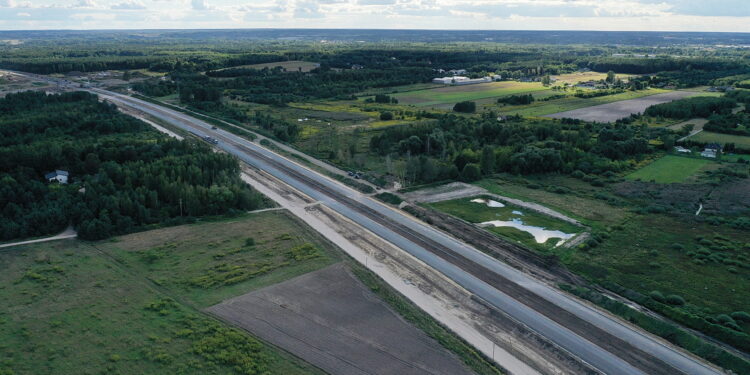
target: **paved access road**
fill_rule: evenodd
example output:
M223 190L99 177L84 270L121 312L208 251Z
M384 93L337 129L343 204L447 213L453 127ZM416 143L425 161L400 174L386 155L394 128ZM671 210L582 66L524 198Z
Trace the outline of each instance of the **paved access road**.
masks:
M124 106L134 108L201 136L211 136L219 140L217 147L278 178L418 258L470 291L603 372L609 374L717 374L721 372L609 317L445 234L415 220L364 195L238 136L222 130L212 130L211 125L180 112L124 95L97 89L90 89L102 97ZM620 347L628 347L632 349L625 351ZM575 324L560 324L567 321Z

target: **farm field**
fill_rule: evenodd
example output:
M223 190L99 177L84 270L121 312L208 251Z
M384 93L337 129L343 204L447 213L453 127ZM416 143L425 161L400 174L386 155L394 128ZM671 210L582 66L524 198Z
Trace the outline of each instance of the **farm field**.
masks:
M671 155L667 155L628 175L627 178L632 180L651 181L658 183L684 183L699 172L717 164L709 160Z
M0 276L0 350L3 360L0 364L0 373L37 374L137 373L232 374L238 371L263 371L288 374L317 374L319 370L248 335L204 315L195 309L207 301L213 301L235 292L274 283L326 264L328 255L321 249L319 258L288 261L289 265L277 268L252 280L224 286L218 285L199 289L189 285L201 273L212 281L214 275L225 270L215 265L230 259L238 266L246 268L248 259L262 255L270 265L275 256L267 255L272 251L284 254L300 241L315 241L305 235L289 240L258 237L258 245L230 255L220 256L240 248L252 231L238 232L237 224L273 233L295 230L299 226L290 219L270 219L269 228L264 222L270 218L264 213L213 223L175 227L134 234L96 243L68 240L15 247L0 253L0 266L4 271ZM163 277L155 270L167 263L173 266L170 277ZM200 243L179 242L179 238L193 234ZM186 284L184 290L171 283L180 281ZM225 242L223 236L228 234L232 239Z
M282 348L299 356L330 374L387 374L428 373L438 375L471 374L458 357L449 352L424 333L395 315L391 308L353 275L344 263L339 263L263 289L236 297L209 308L209 312L235 324Z
M556 80L552 85L560 85L564 83L567 83L571 85L574 85L580 82L591 81L589 80L598 81L603 80L607 78L607 73L603 73L599 72L590 71L588 72L579 72L556 75L550 77ZM625 80L633 75L627 74L617 74L616 77Z
M478 224L495 221L502 221L507 225L511 223L520 227L486 225L485 229L515 242L519 242L529 247L544 250L554 248L556 244L566 236L571 236L581 231L581 227L520 207L495 201L490 197L479 196L431 203L428 205L432 208L455 216L470 222ZM523 227L529 227L527 232Z
M227 69L241 68L245 68L261 70L265 68L272 69L276 67L281 67L287 72L309 72L314 69L318 68L320 65L319 63L303 61L279 61L281 62L266 63L245 65L228 68Z
M650 89L639 91L630 91L618 94L591 98L579 98L571 96L566 98L548 101L547 102L539 101L527 106L507 107L499 107L499 110L505 114L517 114L528 117L543 116L583 108L604 104L649 96L668 92L669 91L658 89Z
M413 105L419 107L436 107L446 109L450 109L453 104L461 101L485 99L517 94L523 94L548 90L548 89L538 82L525 82L505 81L501 82L496 82L459 86L447 86L430 89L413 91L394 94L401 104Z
M611 122L624 118L636 113L642 113L647 108L653 105L669 102L691 96L695 96L695 93L680 91L673 91L654 95L650 95L607 103L591 107L572 110L547 115L546 117L557 118L572 118L586 121Z
M690 137L689 140L700 142L713 143L719 143L723 145L727 143L733 143L739 148L746 149L750 150L750 137L745 136L717 133L705 131L702 131Z

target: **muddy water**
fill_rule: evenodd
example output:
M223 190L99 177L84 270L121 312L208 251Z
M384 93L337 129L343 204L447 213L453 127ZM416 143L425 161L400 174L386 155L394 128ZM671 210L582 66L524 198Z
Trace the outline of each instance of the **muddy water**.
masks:
M518 218L514 218L509 221L496 220L480 223L481 226L510 227L529 233L534 237L537 243L544 243L551 238L560 238L561 240L555 245L557 246L561 244L566 240L574 236L574 234L570 234L557 230L549 230L542 227L532 226L524 224L522 220Z
M479 199L474 199L470 201L474 203L486 204L488 207L499 208L505 207L505 204L493 200L489 200L478 198Z

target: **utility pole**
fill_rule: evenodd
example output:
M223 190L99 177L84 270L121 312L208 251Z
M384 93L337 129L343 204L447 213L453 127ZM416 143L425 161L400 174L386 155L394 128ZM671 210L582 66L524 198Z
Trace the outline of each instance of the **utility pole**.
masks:
M183 209L182 202L182 198L179 198L180 214L181 218L183 215Z

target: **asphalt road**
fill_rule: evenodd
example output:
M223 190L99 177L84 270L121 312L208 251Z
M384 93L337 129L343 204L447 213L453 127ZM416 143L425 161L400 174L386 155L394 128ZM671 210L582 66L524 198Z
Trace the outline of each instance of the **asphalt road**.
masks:
M200 136L207 135L219 139L218 147L248 163L271 174L411 254L447 276L460 285L603 372L614 375L631 375L648 373L598 346L539 312L530 308L522 301L514 299L471 274L420 246L343 202L342 197L353 199L396 224L439 243L460 255L496 273L597 327L647 353L674 368L674 373L697 374L721 374L721 372L617 321L524 274L445 234L419 222L364 195L238 136L220 129L212 130L210 124L173 110L127 96L98 89L90 89L104 98L149 114ZM326 187L326 192L305 182L308 178ZM291 175L290 170L299 176Z

